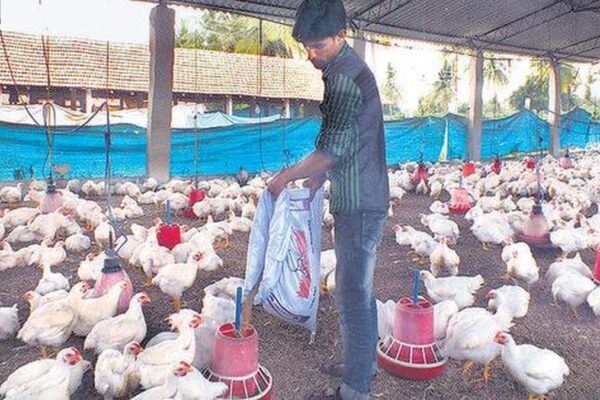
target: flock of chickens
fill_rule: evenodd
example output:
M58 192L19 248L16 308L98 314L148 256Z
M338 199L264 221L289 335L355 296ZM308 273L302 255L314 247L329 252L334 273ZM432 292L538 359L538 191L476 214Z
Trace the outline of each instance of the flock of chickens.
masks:
M227 393L226 385L207 381L199 371L210 364L215 330L235 317L235 290L244 284L242 278L226 278L205 288L202 313L182 307L182 294L194 285L199 271L212 271L224 266L219 251L227 246L233 233L250 231L257 201L269 177L264 172L241 185L233 179L215 179L199 182L207 197L193 206L193 212L202 222L182 227L182 242L171 250L159 245L155 235L162 221L156 217L150 227L132 223L125 235L115 231L107 210L98 204L105 193L104 182L70 180L61 192L63 204L58 211L42 215L38 207L17 207L21 204L40 204L45 193L45 182L31 181L24 197L22 184L0 188L0 200L4 209L0 215L0 272L13 268L38 267L42 273L36 288L23 288L31 311L25 321L19 321L16 306L0 308L0 340L15 337L28 345L38 347L43 358L16 369L0 387L0 399L68 399L79 388L83 374L92 367L74 347L64 348L48 359L48 348L59 350L72 335L86 337L83 348L99 354L94 370L95 389L106 399L127 397L143 389L134 399L214 399ZM506 161L499 175L489 171L489 166L478 164L476 173L462 180L459 166L448 164L428 165L429 180L412 183L416 163L407 163L390 172L390 215L408 190L435 198L428 214L419 216L424 229L401 224L393 227L397 245L409 248L415 262L430 267L420 272L429 300L435 303L435 334L448 358L466 361L465 374L476 364L484 365L483 380L488 382L490 362L500 356L511 374L533 398L540 398L563 383L570 370L562 357L552 351L525 344L517 345L509 332L515 320L528 314L530 296L527 290L540 280L540 269L528 244L514 240L516 234L524 229L538 188L535 173L519 161ZM584 304L600 316L600 290L592 279L592 273L576 252L600 245L600 214L586 216L600 188L600 164L595 153L577 160L576 168L563 169L550 156L541 160L542 185L547 196L542 209L550 227L550 242L564 253L544 274L556 303L566 303L574 312ZM449 193L462 184L474 198L473 208L463 217L471 222L471 231L486 250L493 245L503 246L502 255L507 277L514 283L487 292L488 309L473 307L476 294L485 282L482 276L460 276L460 256L452 247L460 238L459 226L449 218L448 204L437 200L445 192ZM114 245L119 257L146 277L145 285L155 285L172 300L174 312L168 319L172 331L160 333L145 343L147 330L143 308L151 299L144 291L134 294L125 313L117 313L122 292L132 289L126 281L114 286L103 296L93 296L92 283L100 280L106 252L92 252L94 246L105 249L117 235ZM113 218L120 222L144 216L143 204L163 208L167 202L175 213L188 207L189 181L175 179L162 186L150 178L143 182L117 182L110 189L123 199L112 211ZM335 290L335 253L330 249L321 253L321 287L323 292ZM382 337L392 331L395 303L391 300L385 303L378 301L379 333ZM82 254L75 283L58 271L69 253ZM323 213L323 226L335 234L326 198Z

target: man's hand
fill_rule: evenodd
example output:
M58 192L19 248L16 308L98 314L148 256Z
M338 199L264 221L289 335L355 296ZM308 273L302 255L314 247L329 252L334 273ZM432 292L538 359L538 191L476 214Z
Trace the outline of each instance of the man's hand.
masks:
M274 198L277 198L282 191L287 185L290 181L287 175L287 170L283 169L276 174L269 180L267 184L267 188Z
M315 193L322 187L326 179L327 179L325 174L320 174L322 175L314 176L310 177L303 182L303 186L306 188L310 189L310 198L312 201L312 197L313 199Z

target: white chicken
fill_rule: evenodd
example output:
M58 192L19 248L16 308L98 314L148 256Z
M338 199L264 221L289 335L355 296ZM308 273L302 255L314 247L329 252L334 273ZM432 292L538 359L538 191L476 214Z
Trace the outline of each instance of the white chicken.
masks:
M437 277L441 270L447 270L451 276L457 276L460 262L460 258L455 250L450 249L448 246L448 237L442 237L439 243L430 255L430 269L433 275Z
M201 267L204 257L203 253L197 252L189 257L186 263L167 264L159 270L157 275L152 279L152 283L160 288L162 292L168 295L172 298L172 303L176 311L181 310L181 299L183 292L192 286L195 281L198 271Z
M528 286L530 287L539 280L539 268L532 254L524 251L520 252L516 249L513 249L510 259L506 263L506 273L505 278L513 277L525 281Z
M524 289L518 286L505 285L489 292L494 293L501 293L503 298L508 306L511 307L511 311L515 319L516 318L521 318L527 316L530 299L530 294ZM488 309L494 312L497 311L498 305L498 296L488 296Z
M578 253L572 258L565 258L557 261L551 264L546 273L545 276L546 281L551 285L557 277L563 274L574 273L578 273L583 276L592 279L593 275L591 271L587 265L583 262L579 253Z
M0 396L5 395L10 390L28 383L46 374L62 356L60 351L54 359L47 359L37 360L24 365L15 370L0 387ZM73 366L69 365L69 376L68 391L72 396L77 390L81 384L83 376L87 371L91 369L91 363L83 359Z
M445 338L448 325L450 318L459 311L458 305L452 300L445 300L438 303L433 306L434 314L434 338L437 340L441 340Z
M139 368L141 380L141 386L146 389L164 384L168 377L168 369L165 368L176 360L185 361L191 364L195 356L196 343L194 331L202 322L202 317L198 314L174 314L169 317L170 324L175 326L179 334L174 340L165 340L152 346L146 348L138 357Z
M327 280L329 275L334 272L337 264L337 260L334 249L327 249L329 250L322 251L320 257L320 283L321 293L327 292Z
M564 359L553 351L546 349L541 349L532 345L525 344L517 345L510 334L502 332L498 332L494 340L502 346L501 355L503 363L513 378L523 386L527 391L530 399L544 398L547 393L559 387L563 384L565 376L569 375L570 371Z
M60 241L55 244L51 248L52 241L47 239L42 241L41 245L32 253L28 260L30 264L35 264L40 265L45 264L51 267L57 266L64 262L67 256L65 248L64 242Z
M169 250L165 247L146 242L140 246L134 254L138 253L139 262L146 276L145 286L152 286L152 275L158 273L161 268L166 265L175 263L175 259Z
M213 400L218 398L225 394L229 390L229 386L223 382L212 382L205 378L203 374L191 365L189 373L179 379L177 393L183 400Z
M562 251L564 257L568 256L570 253L587 249L590 245L590 236L588 230L584 228L563 228L550 232L550 240L555 247L559 247Z
M248 198L248 202L243 205L242 210L241 216L248 219L252 221L254 219L256 212L256 208L255 204L254 199L255 198L252 197Z
M488 214L484 214L475 218L473 224L470 229L474 235L482 244L484 250L489 250L489 244L502 244L509 240L513 236L513 231L504 213L502 212L494 211Z
M79 301L77 309L78 315L77 321L73 329L73 333L78 336L84 336L88 335L94 326L101 321L108 319L116 315L118 302L122 292L130 286L129 282L123 281L111 287L103 296L92 298L85 298Z
M106 220L98 225L94 231L94 237L96 244L102 248L106 247L109 245L111 234L113 239L116 237L115 231L111 224Z
M105 349L99 356L95 367L94 382L96 390L106 399L119 398L129 395L139 387L139 371L136 362L136 356L142 352L143 348L138 342L132 341L126 345L123 353L113 349Z
M77 307L78 303L84 296L88 292L89 288L83 281L73 286L67 298L50 302L38 307L32 312L18 333L16 337L31 346L36 346L40 347L42 357L46 359L46 346L59 347L68 339L77 320Z
M33 232L26 226L17 226L6 236L5 241L9 243L20 243L31 242L39 239L37 234Z
M16 187L7 186L0 188L0 202L8 203L11 204L15 204L20 202L22 198L22 189L23 183L18 183Z
M192 369L190 363L183 361L173 363L166 368L165 367L167 376L164 383L159 386L153 387L135 396L130 400L152 400L181 399L181 397L177 397L178 386L179 380L187 375Z
M19 323L17 303L10 307L0 307L0 340L5 340L11 338L16 334L19 329Z
M593 313L597 316L600 316L600 287L596 287L593 291L591 291L587 297L587 301L588 305L592 308Z
M43 270L43 275L35 289L35 292L44 295L54 291L63 290L68 291L70 287L69 281L63 274L59 273L52 272L50 264L42 264L40 268Z
M40 213L40 208L35 208L22 207L11 210L6 209L2 218L2 222L7 230L9 230L19 226L27 225L30 222Z
M447 204L442 202L438 200L436 200L430 205L429 210L433 213L443 214L447 214L449 213L449 209Z
M25 257L23 252L14 252L8 242L0 242L0 272L9 269L25 265Z
M91 249L91 240L86 236L80 233L79 234L75 234L68 237L65 241L65 245L67 250L71 252L82 252Z
M596 287L596 286L592 280L577 273L569 273L558 276L554 281L551 289L553 298L556 303L559 301L565 302L571 309L577 318L576 308L585 302L588 296Z
M489 294L498 298L498 310L493 314L482 308L467 308L459 312L450 318L443 350L448 357L458 360L468 360L463 369L463 374L468 373L475 364L480 364L484 366L483 375L484 384L489 381L490 363L499 355L501 350L498 344L493 341L498 331L508 331L512 324L513 315L510 308L505 302L501 293Z
M13 382L19 382L6 391L5 400L43 400L47 399L58 400L66 400L70 398L71 370L81 363L81 355L76 348L72 347L60 351L57 356L51 367L31 380L27 373L36 372L39 368L30 368L15 371L20 379L15 376Z
M457 224L453 221L449 219L445 216L440 214L431 214L427 216L423 215L421 217L421 223L429 228L434 235L434 239L440 239L443 237L447 237L449 239L449 243L455 243L459 237L460 232Z
M392 300L388 300L384 303L378 299L376 299L377 310L377 314L378 334L379 338L383 338L391 334L393 330L394 323L396 311L396 303Z
M128 310L123 314L102 321L95 325L87 336L84 343L84 350L94 349L97 354L107 349L115 349L121 352L127 344L133 341L140 342L145 338L147 331L147 326L142 309L142 305L150 302L150 298L146 293L142 292L133 296L130 301Z
M461 276L437 278L429 271L420 271L420 277L426 288L428 296L436 303L445 300L454 300L460 309L471 306L474 302L474 293L482 287L484 283L483 277L479 275L473 277Z
M410 231L408 230L406 226L399 225L395 225L394 224L393 229L395 233L395 240L398 245L403 246L410 246L412 242L412 239Z
M69 292L63 290L59 290L46 294L48 295L43 296L39 294L34 291L29 291L24 293L22 297L29 303L30 307L30 312L34 311L38 307L50 302L67 298L69 293Z

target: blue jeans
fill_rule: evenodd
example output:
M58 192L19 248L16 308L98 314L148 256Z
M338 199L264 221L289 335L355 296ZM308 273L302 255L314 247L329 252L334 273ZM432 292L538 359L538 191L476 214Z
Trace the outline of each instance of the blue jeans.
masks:
M344 372L341 393L344 400L368 400L371 389L371 381L376 368L376 347L378 338L376 301L373 280L376 257L376 250L381 238L387 219L387 212L363 212L348 214L334 214L335 222L335 251L337 259L335 299L339 314L341 335L343 344Z

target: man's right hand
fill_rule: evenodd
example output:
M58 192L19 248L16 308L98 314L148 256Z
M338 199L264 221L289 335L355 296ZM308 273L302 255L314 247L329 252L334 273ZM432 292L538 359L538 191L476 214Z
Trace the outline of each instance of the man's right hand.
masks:
M310 189L310 199L312 200L313 197L316 192L317 191L321 188L326 180L327 179L325 174L322 174L322 175L310 177L303 182L303 186L306 188Z

